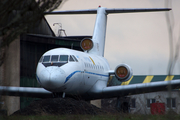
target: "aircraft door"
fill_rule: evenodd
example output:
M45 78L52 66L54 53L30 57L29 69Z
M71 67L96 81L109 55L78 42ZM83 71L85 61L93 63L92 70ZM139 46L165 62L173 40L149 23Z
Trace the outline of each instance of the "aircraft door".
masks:
M81 86L84 86L85 84L84 74L85 72L85 65L82 59L81 60L81 75L82 77Z

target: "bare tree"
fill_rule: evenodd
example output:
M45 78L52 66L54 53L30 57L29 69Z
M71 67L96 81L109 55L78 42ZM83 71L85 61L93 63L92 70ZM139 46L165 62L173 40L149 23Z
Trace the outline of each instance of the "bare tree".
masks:
M9 55L6 52L8 47L11 43L13 41L22 34L25 33L27 33L27 31L35 26L37 26L41 21L44 16L44 12L49 12L59 7L62 2L62 0L0 0L0 47L0 67L4 67L4 65L2 65L4 61L4 59ZM13 111L9 109L12 106L8 106L10 102L7 99L0 96L0 109L3 109ZM0 73L0 85L2 85L2 76L6 76L4 74ZM18 99L14 98L16 99L10 99L13 101L17 101ZM5 78L7 79L3 81L7 81L9 82L8 78ZM14 110L18 109L16 105ZM5 101L2 105L2 102L1 101Z
M49 12L57 8L62 2L62 0L1 0L0 3L0 17L1 15L0 22L0 66L2 65L5 55L5 50L13 40L17 38L17 36L18 36L23 33L26 33L27 29L28 29L32 27L43 18L45 10L47 12Z
M175 31L175 21L173 11L168 11L170 12L166 12L166 19L167 25L169 36L169 61L167 70L168 74L168 75L172 75L173 73L173 71L179 57L179 52L180 48L179 50L180 44L180 33L178 39L176 40L174 35ZM172 1L168 0L166 0L165 3L165 7L168 7L172 8ZM169 98L173 97L170 95L172 94L171 91L172 89L170 85L168 86L168 90ZM173 110L171 109L171 105L169 110L170 114Z
M168 29L169 37L169 48L170 52L169 53L169 57L168 70L167 68L168 75L171 75L172 74L176 63L179 56L180 38L180 34L177 41L177 43L176 43L174 34L173 33L175 32L174 28L175 30L174 26L175 28L175 23L173 11L168 11L170 12L166 12L166 20ZM172 1L166 0L165 3L165 7L169 7L172 8Z

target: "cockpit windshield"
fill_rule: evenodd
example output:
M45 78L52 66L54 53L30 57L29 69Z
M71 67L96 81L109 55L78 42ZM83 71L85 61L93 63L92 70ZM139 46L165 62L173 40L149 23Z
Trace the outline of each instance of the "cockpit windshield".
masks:
M51 62L57 62L58 61L58 57L60 56L56 55L52 55L51 58Z
M50 60L50 56L44 56L43 61L44 62L49 62Z
M69 62L67 61L72 62L78 62L77 58L73 55L45 55L44 57L43 55L39 61L39 62L43 62L42 63L45 67L52 66L58 66L59 67L67 63Z
M59 61L64 62L68 62L68 55L60 55Z

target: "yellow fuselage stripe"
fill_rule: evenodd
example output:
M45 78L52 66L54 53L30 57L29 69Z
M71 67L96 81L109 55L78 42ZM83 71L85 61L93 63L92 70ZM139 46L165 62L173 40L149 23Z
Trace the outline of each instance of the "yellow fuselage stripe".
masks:
M172 76L167 76L165 80L163 81L169 81L173 79L174 77L174 75L170 75Z
M154 76L146 76L145 81L144 79L143 83L150 83Z
M91 57L89 57L93 63L95 66L95 63Z
M130 78L131 79L125 82L122 82L121 85L128 85L132 79L133 77L133 76Z

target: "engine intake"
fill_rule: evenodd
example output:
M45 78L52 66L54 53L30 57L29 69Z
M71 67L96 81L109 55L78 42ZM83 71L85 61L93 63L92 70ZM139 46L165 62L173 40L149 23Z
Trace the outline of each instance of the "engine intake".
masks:
M126 64L121 64L117 66L115 70L115 75L118 80L122 82L128 81L132 76L133 75L133 71L132 71L131 67Z
M93 47L93 41L89 38L85 38L81 41L80 45L83 50L84 51L88 51L92 49Z

